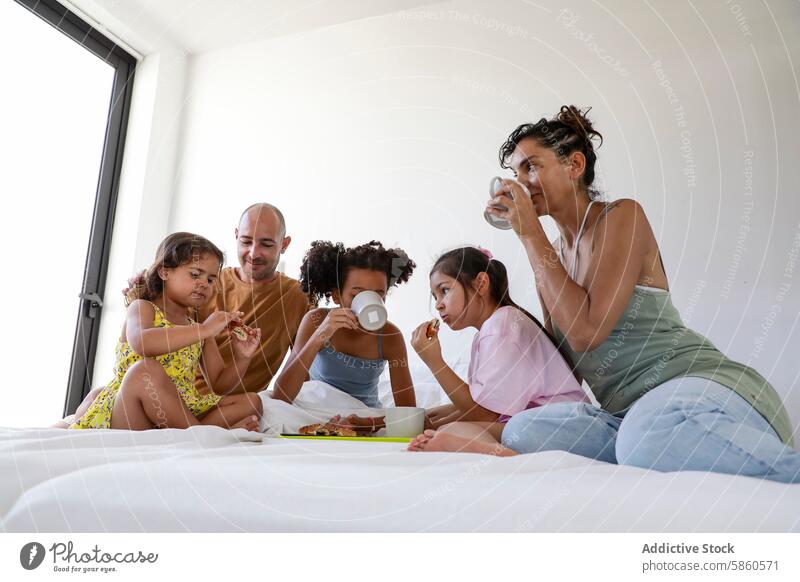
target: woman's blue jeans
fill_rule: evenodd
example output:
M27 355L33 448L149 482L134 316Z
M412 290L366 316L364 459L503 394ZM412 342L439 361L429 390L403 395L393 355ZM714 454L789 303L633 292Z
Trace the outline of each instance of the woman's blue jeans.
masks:
M601 409L584 403L563 402L530 409L516 415L508 421L502 435L502 444L520 453L561 450L603 461L668 472L685 470L704 471L758 477L786 483L800 483L800 453L783 443L769 424L750 404L732 390L713 381L695 377L683 377L671 380L649 391L633 405L623 418L616 417Z

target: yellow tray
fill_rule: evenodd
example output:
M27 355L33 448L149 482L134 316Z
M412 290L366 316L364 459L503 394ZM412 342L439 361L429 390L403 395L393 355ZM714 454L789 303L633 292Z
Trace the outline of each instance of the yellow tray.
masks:
M407 443L411 441L411 438L390 437L353 437L331 436L304 435L288 434L281 434L280 437L290 439L306 439L329 440L348 441L371 442L398 442Z

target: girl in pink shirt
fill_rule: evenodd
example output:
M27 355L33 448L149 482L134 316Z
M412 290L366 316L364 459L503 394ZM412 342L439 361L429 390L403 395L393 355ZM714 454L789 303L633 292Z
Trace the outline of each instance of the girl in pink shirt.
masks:
M538 320L511 300L508 291L508 277L504 265L493 258L487 250L464 246L444 254L436 262L430 274L430 284L437 310L443 322L455 331L474 326L479 330L473 340L467 382L459 377L443 360L437 331L429 332L427 322L419 326L413 333L411 344L453 402L428 411L428 418L434 430L447 425L447 432L498 442L505 423L511 416L524 410L546 404L567 401L590 402L554 343ZM437 431L427 431L410 443L409 450L445 450L444 442L453 439L437 437Z

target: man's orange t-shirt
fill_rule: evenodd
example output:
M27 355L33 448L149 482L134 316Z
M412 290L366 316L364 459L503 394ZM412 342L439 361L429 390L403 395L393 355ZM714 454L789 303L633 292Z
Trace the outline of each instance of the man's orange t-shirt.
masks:
M266 388L282 363L287 352L291 348L303 316L311 308L308 297L302 290L298 281L278 272L273 280L267 283L246 283L241 280L232 266L222 270L211 299L198 312L200 323L211 313L218 310L243 312L242 320L246 325L261 329L261 346L252 359L240 384L233 392L256 392ZM230 333L226 330L215 338L226 367L233 362ZM202 376L198 374L197 385L200 392L207 392L208 388Z

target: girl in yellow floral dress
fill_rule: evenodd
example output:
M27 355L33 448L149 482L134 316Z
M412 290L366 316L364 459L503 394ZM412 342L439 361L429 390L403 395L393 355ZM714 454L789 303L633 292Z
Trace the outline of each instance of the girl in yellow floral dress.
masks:
M224 260L222 252L207 239L190 233L175 233L168 236L159 246L155 262L147 271L143 282L130 290L126 299L127 315L117 347L114 377L93 399L88 398L78 411L71 428L108 428L138 430L157 428L186 428L197 424L257 430L262 408L260 398L254 394L223 395L237 384L260 344L260 329L251 331L245 340L235 339L232 346L235 357L233 365L225 367L215 341L204 341L215 338L230 322L240 320L241 312L214 312L202 323L195 322L187 314L204 304L209 297ZM193 383L199 368L214 392L200 395Z

